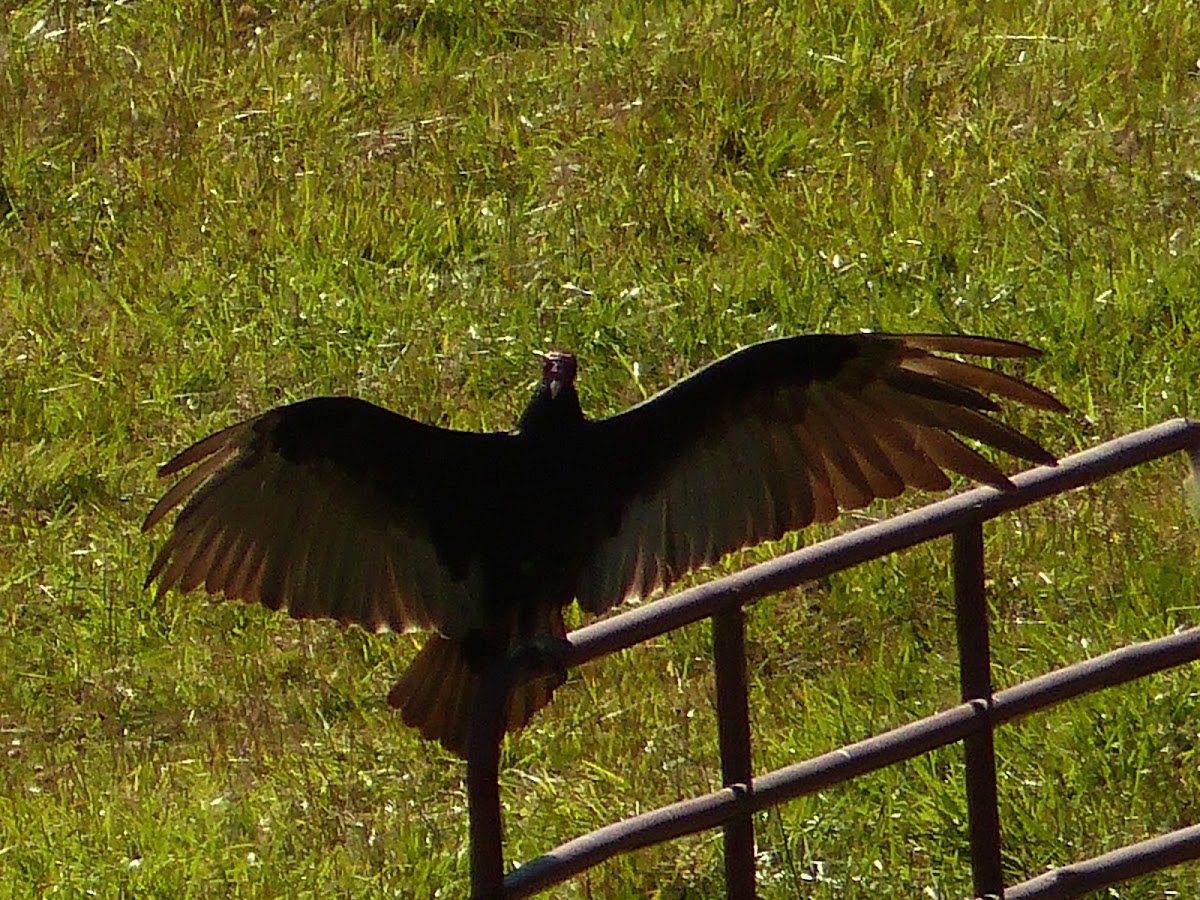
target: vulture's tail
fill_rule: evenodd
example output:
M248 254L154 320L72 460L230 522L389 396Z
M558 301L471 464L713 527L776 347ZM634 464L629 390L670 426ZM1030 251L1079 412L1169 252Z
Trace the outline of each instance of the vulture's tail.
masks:
M452 639L433 634L388 695L389 705L400 709L403 721L408 725L417 728L426 739L439 741L447 750L465 759L468 751L473 706L488 666L477 663L478 654L467 639ZM509 701L505 729L510 732L521 729L538 710L549 702L554 690L565 681L565 673L556 672L527 681L515 688ZM565 632L560 611L555 608L550 630L555 638L561 638Z

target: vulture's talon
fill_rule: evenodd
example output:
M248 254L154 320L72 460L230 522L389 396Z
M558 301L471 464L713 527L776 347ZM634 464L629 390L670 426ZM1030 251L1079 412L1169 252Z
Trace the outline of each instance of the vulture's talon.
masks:
M567 674L567 655L571 646L566 639L547 635L538 638L514 650L510 658L514 661L520 671L530 677L541 675L557 675L564 680Z

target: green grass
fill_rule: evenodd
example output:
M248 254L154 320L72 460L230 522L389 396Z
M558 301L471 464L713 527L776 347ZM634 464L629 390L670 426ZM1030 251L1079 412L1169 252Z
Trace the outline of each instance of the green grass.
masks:
M0 737L0 896L464 896L468 877L463 766L401 725L383 698L418 642L286 619L263 610L140 589L156 540L138 529L158 490L154 466L189 440L275 403L324 392L354 393L428 421L467 428L506 429L528 398L541 348L570 347L583 357L582 400L591 414L611 413L741 343L810 330L972 331L1034 342L1047 354L1024 371L1072 406L1068 417L1013 413L1012 420L1062 454L1199 407L1200 372L1200 16L1188 2L880 3L449 2L8 4L0 18ZM1200 527L1185 511L1178 458L1051 501L987 527L997 680L1001 686L1200 619ZM939 542L756 604L750 622L756 767L779 766L954 704L957 686L947 543ZM719 783L708 628L696 626L585 668L504 752L503 786L509 858L517 862L620 815L698 794ZM1188 667L1034 717L998 734L1006 871L1014 880L1198 820L1200 675ZM960 897L970 892L960 750L954 747L780 808L758 820L764 897ZM562 897L711 897L722 885L719 836L706 833L609 862L552 893ZM1119 888L1122 899L1200 895L1200 869L1185 866ZM796 544L745 552L736 565Z

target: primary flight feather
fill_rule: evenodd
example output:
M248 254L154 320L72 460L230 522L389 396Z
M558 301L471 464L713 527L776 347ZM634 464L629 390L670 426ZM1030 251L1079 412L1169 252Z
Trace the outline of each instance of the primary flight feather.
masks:
M322 397L278 407L194 443L159 469L160 477L185 473L146 516L145 531L182 506L146 582L262 603L300 618L327 617L373 630L435 631L388 696L406 722L462 757L467 749L472 702L484 671L515 649L564 637L562 608L576 598L591 613L649 593L720 556L915 487L935 491L949 486L947 470L1003 487L1010 482L994 464L957 438L961 435L1031 462L1053 465L1054 457L1027 436L995 419L993 396L1056 412L1066 408L1048 393L1010 375L945 356L1030 357L1037 351L1019 343L974 336L856 334L799 336L760 343L727 355L637 406L608 419L588 420L575 391L576 360L570 353L547 353L541 384L513 432L486 434L442 429L348 397ZM522 727L564 679L550 674L516 689L506 715L509 731Z

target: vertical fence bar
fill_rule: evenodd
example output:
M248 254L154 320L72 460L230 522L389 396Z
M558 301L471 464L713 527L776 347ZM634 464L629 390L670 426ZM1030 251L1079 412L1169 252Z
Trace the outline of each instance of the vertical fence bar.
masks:
M503 870L502 820L498 785L500 750L504 732L505 714L516 668L509 659L492 668L483 681L472 706L472 724L468 744L467 780L471 866L471 900L495 900L504 896Z
M713 647L716 675L718 724L721 755L723 784L727 786L741 786L747 794L753 791L752 778L745 650L744 610L739 606L713 615ZM731 819L724 827L724 851L727 898L753 898L756 894L753 816L748 812Z
M960 680L963 700L983 699L990 705L992 700L989 631L984 586L984 556L982 522L976 522L954 532L953 563L957 629L960 663ZM1004 897L993 733L990 722L986 731L968 736L964 740L970 844L975 897Z

